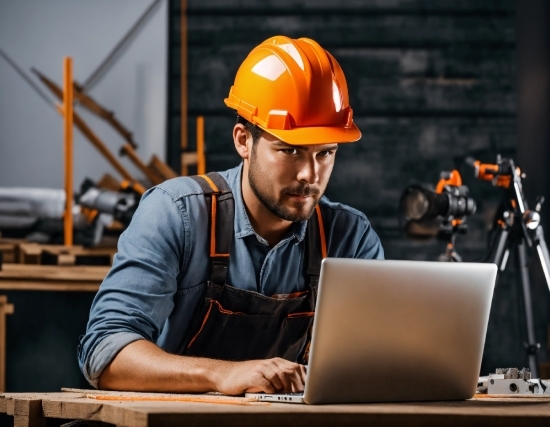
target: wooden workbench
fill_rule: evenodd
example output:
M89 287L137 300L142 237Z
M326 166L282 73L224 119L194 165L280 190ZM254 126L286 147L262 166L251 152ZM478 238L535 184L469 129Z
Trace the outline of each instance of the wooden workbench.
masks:
M101 422L128 427L173 426L199 426L234 427L259 426L263 427L300 426L322 427L329 426L345 427L350 426L435 426L439 427L462 426L493 426L534 427L550 425L550 399L474 399L466 401L446 402L382 404L328 405L315 406L290 404L273 404L266 406L246 406L240 405L184 402L126 401L103 401L87 398L85 393L56 393L0 394L0 412L13 416L15 427L46 425L46 418L73 420L77 419Z
M110 269L110 266L66 266L44 265L16 264L3 264L0 273L0 289L7 290L61 291L97 292L102 281Z

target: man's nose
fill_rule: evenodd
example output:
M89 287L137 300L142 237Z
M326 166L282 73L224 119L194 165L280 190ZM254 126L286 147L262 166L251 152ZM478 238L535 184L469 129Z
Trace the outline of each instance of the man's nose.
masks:
M319 167L318 163L315 158L307 158L300 164L300 169L298 173L298 181L305 182L312 184L316 183L318 180L318 175Z

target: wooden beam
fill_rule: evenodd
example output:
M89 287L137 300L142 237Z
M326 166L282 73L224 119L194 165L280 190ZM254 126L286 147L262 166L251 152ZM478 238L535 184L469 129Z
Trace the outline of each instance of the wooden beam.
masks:
M73 224L72 209L73 187L73 66L71 57L65 57L63 63L63 80L64 84L63 97L64 133L64 169L65 191L66 196L64 218L64 244L70 247L73 243Z
M488 403L486 399L474 399L462 401L438 402L420 402L319 405L296 405L280 403L256 406L209 403L148 401L140 402L99 400L87 398L87 394L112 393L92 390L73 391L65 393L7 393L2 395L0 401L0 412L27 418L32 414L38 426L42 417L51 418L52 426L55 419L80 420L99 422L131 427L166 426L212 426L223 427L246 426L278 427L282 425L292 425L326 427L343 426L356 427L368 425L399 426L409 425L430 427L449 426L467 427L480 425L526 427L548 426L550 418L550 402L548 398L500 398ZM145 393L127 393L135 396ZM36 402L34 409L29 402Z
M178 176L168 165L161 160L155 155L152 155L150 162L147 166L163 177L163 181L164 180L175 178Z
M197 150L197 174L202 175L206 173L205 145L204 130L204 116L198 116L196 120L196 126L197 140L196 144Z
M42 401L37 399L21 399L14 402L14 427L46 427L46 419L44 416L42 408Z
M101 283L104 278L110 270L110 266L50 266L15 264L4 264L3 268L0 272L0 289L22 291L22 290L45 291L61 291L94 292L98 290Z
M0 295L0 392L4 392L6 390L6 386L5 382L6 378L6 315L14 314L14 308L13 304L8 304L7 296L3 295Z
M130 143L126 143L121 149L121 154L127 155L132 162L151 182L154 185L160 184L163 180L161 176L154 170L148 167L139 157L134 149Z
M186 166L192 165L193 166L197 165L197 162L198 156L196 152L188 152L185 155L184 159L183 157L183 164Z
M118 160L110 151L100 138L96 135L81 117L77 113L73 111L73 120L74 124L84 135L89 141L118 172L125 179L132 182L137 182ZM64 90L44 75L34 68L33 71L48 88L58 99L63 100L64 98ZM64 113L62 105L57 105L57 110L62 116Z

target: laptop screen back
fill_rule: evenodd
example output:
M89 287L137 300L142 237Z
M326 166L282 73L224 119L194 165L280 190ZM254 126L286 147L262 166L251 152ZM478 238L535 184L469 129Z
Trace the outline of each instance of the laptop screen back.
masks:
M475 394L497 269L493 264L365 260L328 258L323 260L306 386L304 399L306 403L337 403L468 399Z

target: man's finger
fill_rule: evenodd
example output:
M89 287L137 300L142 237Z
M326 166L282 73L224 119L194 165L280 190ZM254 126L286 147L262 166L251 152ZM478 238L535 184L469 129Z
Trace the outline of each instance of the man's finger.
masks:
M303 384L305 385L307 377L307 371L306 366L302 365L300 365L300 374Z
M283 359L273 359L274 363L278 366L279 370L279 377L284 385L284 390L287 392L294 392L303 390L303 381L299 372L300 368L300 365Z
M256 385L247 389L246 388L246 392L250 392L255 393L260 392L267 393L271 394L276 392L277 391L269 380L265 378L262 378L262 379L258 381Z
M272 385L276 391L284 390L285 386L281 380L278 370L278 367L271 364L267 364L262 367L261 373Z
M303 386L303 382L298 368L297 370L292 371L292 373L289 377L289 378L291 382L291 392L299 392L303 391L304 387Z
M278 373L282 383L283 383L284 387L283 391L287 393L289 393L293 391L293 384L292 375L293 374L288 371L279 371Z

